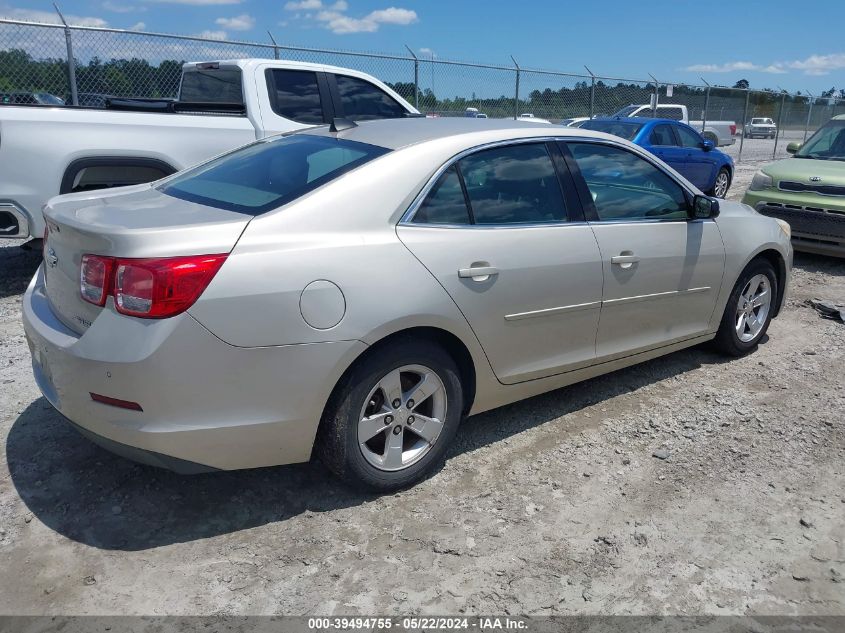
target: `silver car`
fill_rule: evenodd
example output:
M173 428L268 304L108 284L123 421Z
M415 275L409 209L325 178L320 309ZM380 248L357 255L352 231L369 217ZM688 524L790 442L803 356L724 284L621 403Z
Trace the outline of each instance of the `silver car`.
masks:
M23 315L36 381L47 400L86 436L119 454L181 472L240 469L306 461L315 455L345 481L380 490L398 489L422 478L442 461L462 418L707 341L736 357L754 349L783 304L792 262L788 223L761 216L745 205L705 197L672 169L634 144L601 133L511 121L471 121L442 118L348 123L265 139L153 184L56 197L45 208L44 262L24 294Z

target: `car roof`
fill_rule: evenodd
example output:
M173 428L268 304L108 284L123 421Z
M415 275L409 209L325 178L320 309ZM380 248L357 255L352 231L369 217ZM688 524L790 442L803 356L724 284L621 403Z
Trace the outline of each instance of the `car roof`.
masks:
M593 121L612 122L617 122L637 124L658 123L683 124L683 122L672 119L664 118L636 117L599 117L592 119Z
M845 114L841 114L843 115L838 115L832 118L835 120L845 120Z
M332 133L327 125L305 129L301 133L330 137L335 137L375 145L391 149L398 149L412 145L441 139L482 134L492 140L505 140L529 137L569 136L606 137L603 133L592 131L510 119L481 119L458 116L452 117L426 118L422 117L365 121L358 122L356 127Z

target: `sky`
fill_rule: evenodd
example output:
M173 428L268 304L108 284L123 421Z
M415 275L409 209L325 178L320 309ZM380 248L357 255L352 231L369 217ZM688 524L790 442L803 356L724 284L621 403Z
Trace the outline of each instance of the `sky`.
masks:
M730 2L703 2L699 0L624 0L533 2L481 2L424 0L56 0L69 23L252 41L269 42L268 29L279 43L313 47L404 54L408 45L420 56L509 65L511 54L521 66L583 73L585 64L598 75L648 80L651 73L662 82L701 83L701 76L711 84L732 86L739 79L748 79L752 88L769 88L815 94L832 87L845 88L845 0L734 0ZM42 0L0 0L0 17L56 22L57 18L51 2Z

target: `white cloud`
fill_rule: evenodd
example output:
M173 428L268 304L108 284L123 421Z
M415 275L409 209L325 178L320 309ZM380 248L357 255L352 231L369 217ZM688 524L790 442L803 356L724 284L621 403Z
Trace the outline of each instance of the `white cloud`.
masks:
M418 17L415 11L399 8L391 7L387 9L373 11L362 18L353 18L339 11L325 10L319 12L316 16L316 20L323 23L326 28L337 34L360 33L364 32L368 33L377 31L381 24L407 25L417 21Z
M407 25L417 21L418 17L415 11L401 8L391 7L386 9L373 11L365 18L380 23L402 25Z
M160 3L177 4L196 6L208 6L231 5L240 4L245 0L143 0L146 2Z
M216 19L215 23L222 28L237 31L247 31L252 29L255 25L255 19L251 16L247 14L244 14L230 18L220 18Z
M146 27L146 26L145 22L141 21L140 21L129 27L129 30L138 31L143 31Z
M792 70L802 71L807 75L826 75L833 71L845 69L845 53L837 53L835 54L822 55L814 54L802 60L783 61L775 62L765 65L761 65L746 61L738 61L721 64L696 64L682 69L690 72L721 73L751 71L774 74L785 74Z
M698 64L687 67L683 69L690 72L723 73L741 71L756 71L761 69L761 67L751 62L743 61L737 61L721 64Z
M418 21L418 16L416 12L408 9L393 7L373 11L363 17L357 18L346 14L349 8L348 0L337 0L330 4L324 4L322 0L290 0L284 6L285 10L296 13L291 17L295 20L314 20L319 23L325 28L337 34L360 33L369 33L377 31L382 24L407 25ZM313 13L298 13L302 11L308 11Z
M421 53L421 54L432 58L436 58L437 56L436 52L430 48L426 47L424 47L419 49L419 53Z
M194 37L216 40L226 40L228 35L226 31L220 30L205 30L195 34L194 33Z
M4 7L0 7L0 15L8 18L29 21L58 24L62 24L61 20L56 12L27 9ZM69 24L73 25L95 27L108 27L108 21L98 17L83 17L69 14L65 14L65 18Z
M310 10L318 10L323 8L321 0L301 0L299 1L290 1L285 4L284 8L289 11Z
M819 55L812 55L803 60L797 60L788 62L781 64L791 69L801 70L808 75L826 75L832 71L845 69L845 53L835 53L837 54Z
M127 4L122 4L108 0L107 0L101 4L102 8L108 11L116 13L121 13L142 12L147 10L145 7Z

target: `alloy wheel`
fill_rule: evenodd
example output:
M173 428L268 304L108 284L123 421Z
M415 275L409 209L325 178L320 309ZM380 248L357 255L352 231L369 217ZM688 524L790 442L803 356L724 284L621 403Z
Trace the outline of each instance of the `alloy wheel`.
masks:
M360 413L358 427L358 440L360 449L367 462L382 471L397 471L408 467L422 459L432 448L442 431L447 412L447 396L445 386L436 372L422 365L406 365L393 370L379 380L370 392Z
M714 192L716 197L723 198L726 196L728 190L729 184L729 178L728 174L724 171L720 171L717 177L714 188Z
M753 340L759 335L766 323L770 309L772 300L771 284L767 276L762 274L757 274L750 279L739 296L736 311L735 329L740 342L747 343Z

